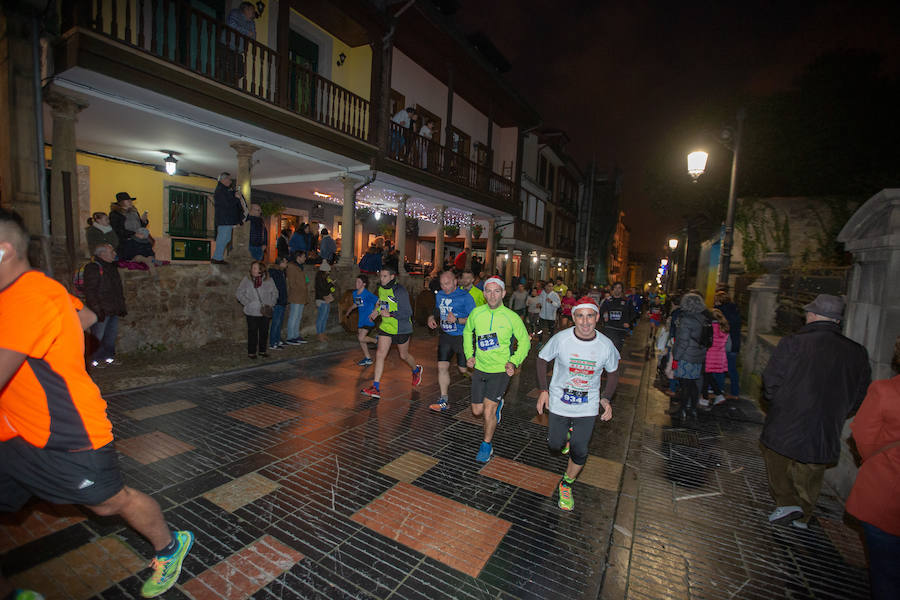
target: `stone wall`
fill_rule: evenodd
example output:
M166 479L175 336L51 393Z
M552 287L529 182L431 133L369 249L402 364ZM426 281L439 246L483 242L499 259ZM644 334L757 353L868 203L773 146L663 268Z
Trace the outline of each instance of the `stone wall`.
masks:
M240 341L246 339L246 325L241 306L235 298L235 292L246 271L243 265L182 264L157 267L158 280L148 272L120 270L129 315L121 320L117 349L124 352L157 348L197 348L212 342L224 340ZM314 335L316 312L313 281L317 268L311 265L306 267L310 276L309 299L302 315L301 332L304 336ZM334 267L331 273L337 288L336 298L340 299L345 291L353 289L358 270ZM422 277L406 276L401 281L408 288L413 299L422 288ZM333 303L329 318L329 331L338 331L340 327L337 305ZM375 292L377 283L373 277L369 288Z

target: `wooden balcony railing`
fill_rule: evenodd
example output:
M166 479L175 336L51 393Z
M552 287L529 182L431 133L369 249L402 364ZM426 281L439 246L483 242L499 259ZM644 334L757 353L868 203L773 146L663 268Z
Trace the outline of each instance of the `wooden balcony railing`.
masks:
M74 0L63 4L62 24L64 29L73 26L84 27L262 100L281 106L330 128L362 140L369 140L369 102L308 69L295 64L289 64L287 81L278 81L282 60L289 60L267 46L225 25L214 17L182 0Z
M445 179L453 181L473 189L485 192L507 200L514 200L514 182L499 175L486 166L480 165L464 156L434 141L417 134L391 121L387 152L389 157L427 171Z

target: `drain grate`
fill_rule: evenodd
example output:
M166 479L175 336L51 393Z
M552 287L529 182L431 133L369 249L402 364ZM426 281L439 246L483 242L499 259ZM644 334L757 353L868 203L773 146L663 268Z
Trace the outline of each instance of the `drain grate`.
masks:
M699 437L696 433L688 431L665 430L662 437L663 441L678 445L686 446L696 448L700 447Z

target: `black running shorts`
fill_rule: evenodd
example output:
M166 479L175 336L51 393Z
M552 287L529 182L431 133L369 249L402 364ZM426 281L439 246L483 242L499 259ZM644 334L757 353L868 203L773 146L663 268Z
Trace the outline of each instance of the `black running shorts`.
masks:
M380 329L376 332L378 337L389 337L392 339L392 343L397 345L401 345L409 342L411 335L410 333L400 334L390 334Z
M466 368L466 359L463 346L463 336L453 336L442 333L439 338L437 354L437 360L440 362L448 362L455 353L458 366L462 368Z
M36 448L21 438L17 437L0 443L0 511L16 512L33 496L58 504L78 504L91 506L101 504L122 490L124 486L118 464L118 458L113 442L99 449L71 452Z
M510 377L504 371L499 373L486 373L475 369L472 375L471 400L473 404L480 404L486 399L495 402L500 402L507 388Z

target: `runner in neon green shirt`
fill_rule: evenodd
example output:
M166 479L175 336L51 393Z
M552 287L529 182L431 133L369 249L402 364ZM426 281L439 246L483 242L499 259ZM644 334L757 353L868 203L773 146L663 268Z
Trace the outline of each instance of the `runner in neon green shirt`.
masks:
M486 304L486 300L484 295L481 290L474 285L475 277L471 270L467 270L462 273L460 277L460 287L470 293L475 301L476 307L481 306Z
M503 397L511 376L526 357L530 349L530 339L526 328L520 317L502 303L505 292L505 285L501 278L491 277L485 282L484 293L487 304L477 307L469 314L463 333L463 344L469 368L475 367L472 377L472 411L475 416L484 416L484 438L476 458L478 462L487 463L493 455L491 440L502 415ZM511 341L514 336L518 345L515 352L511 354Z

